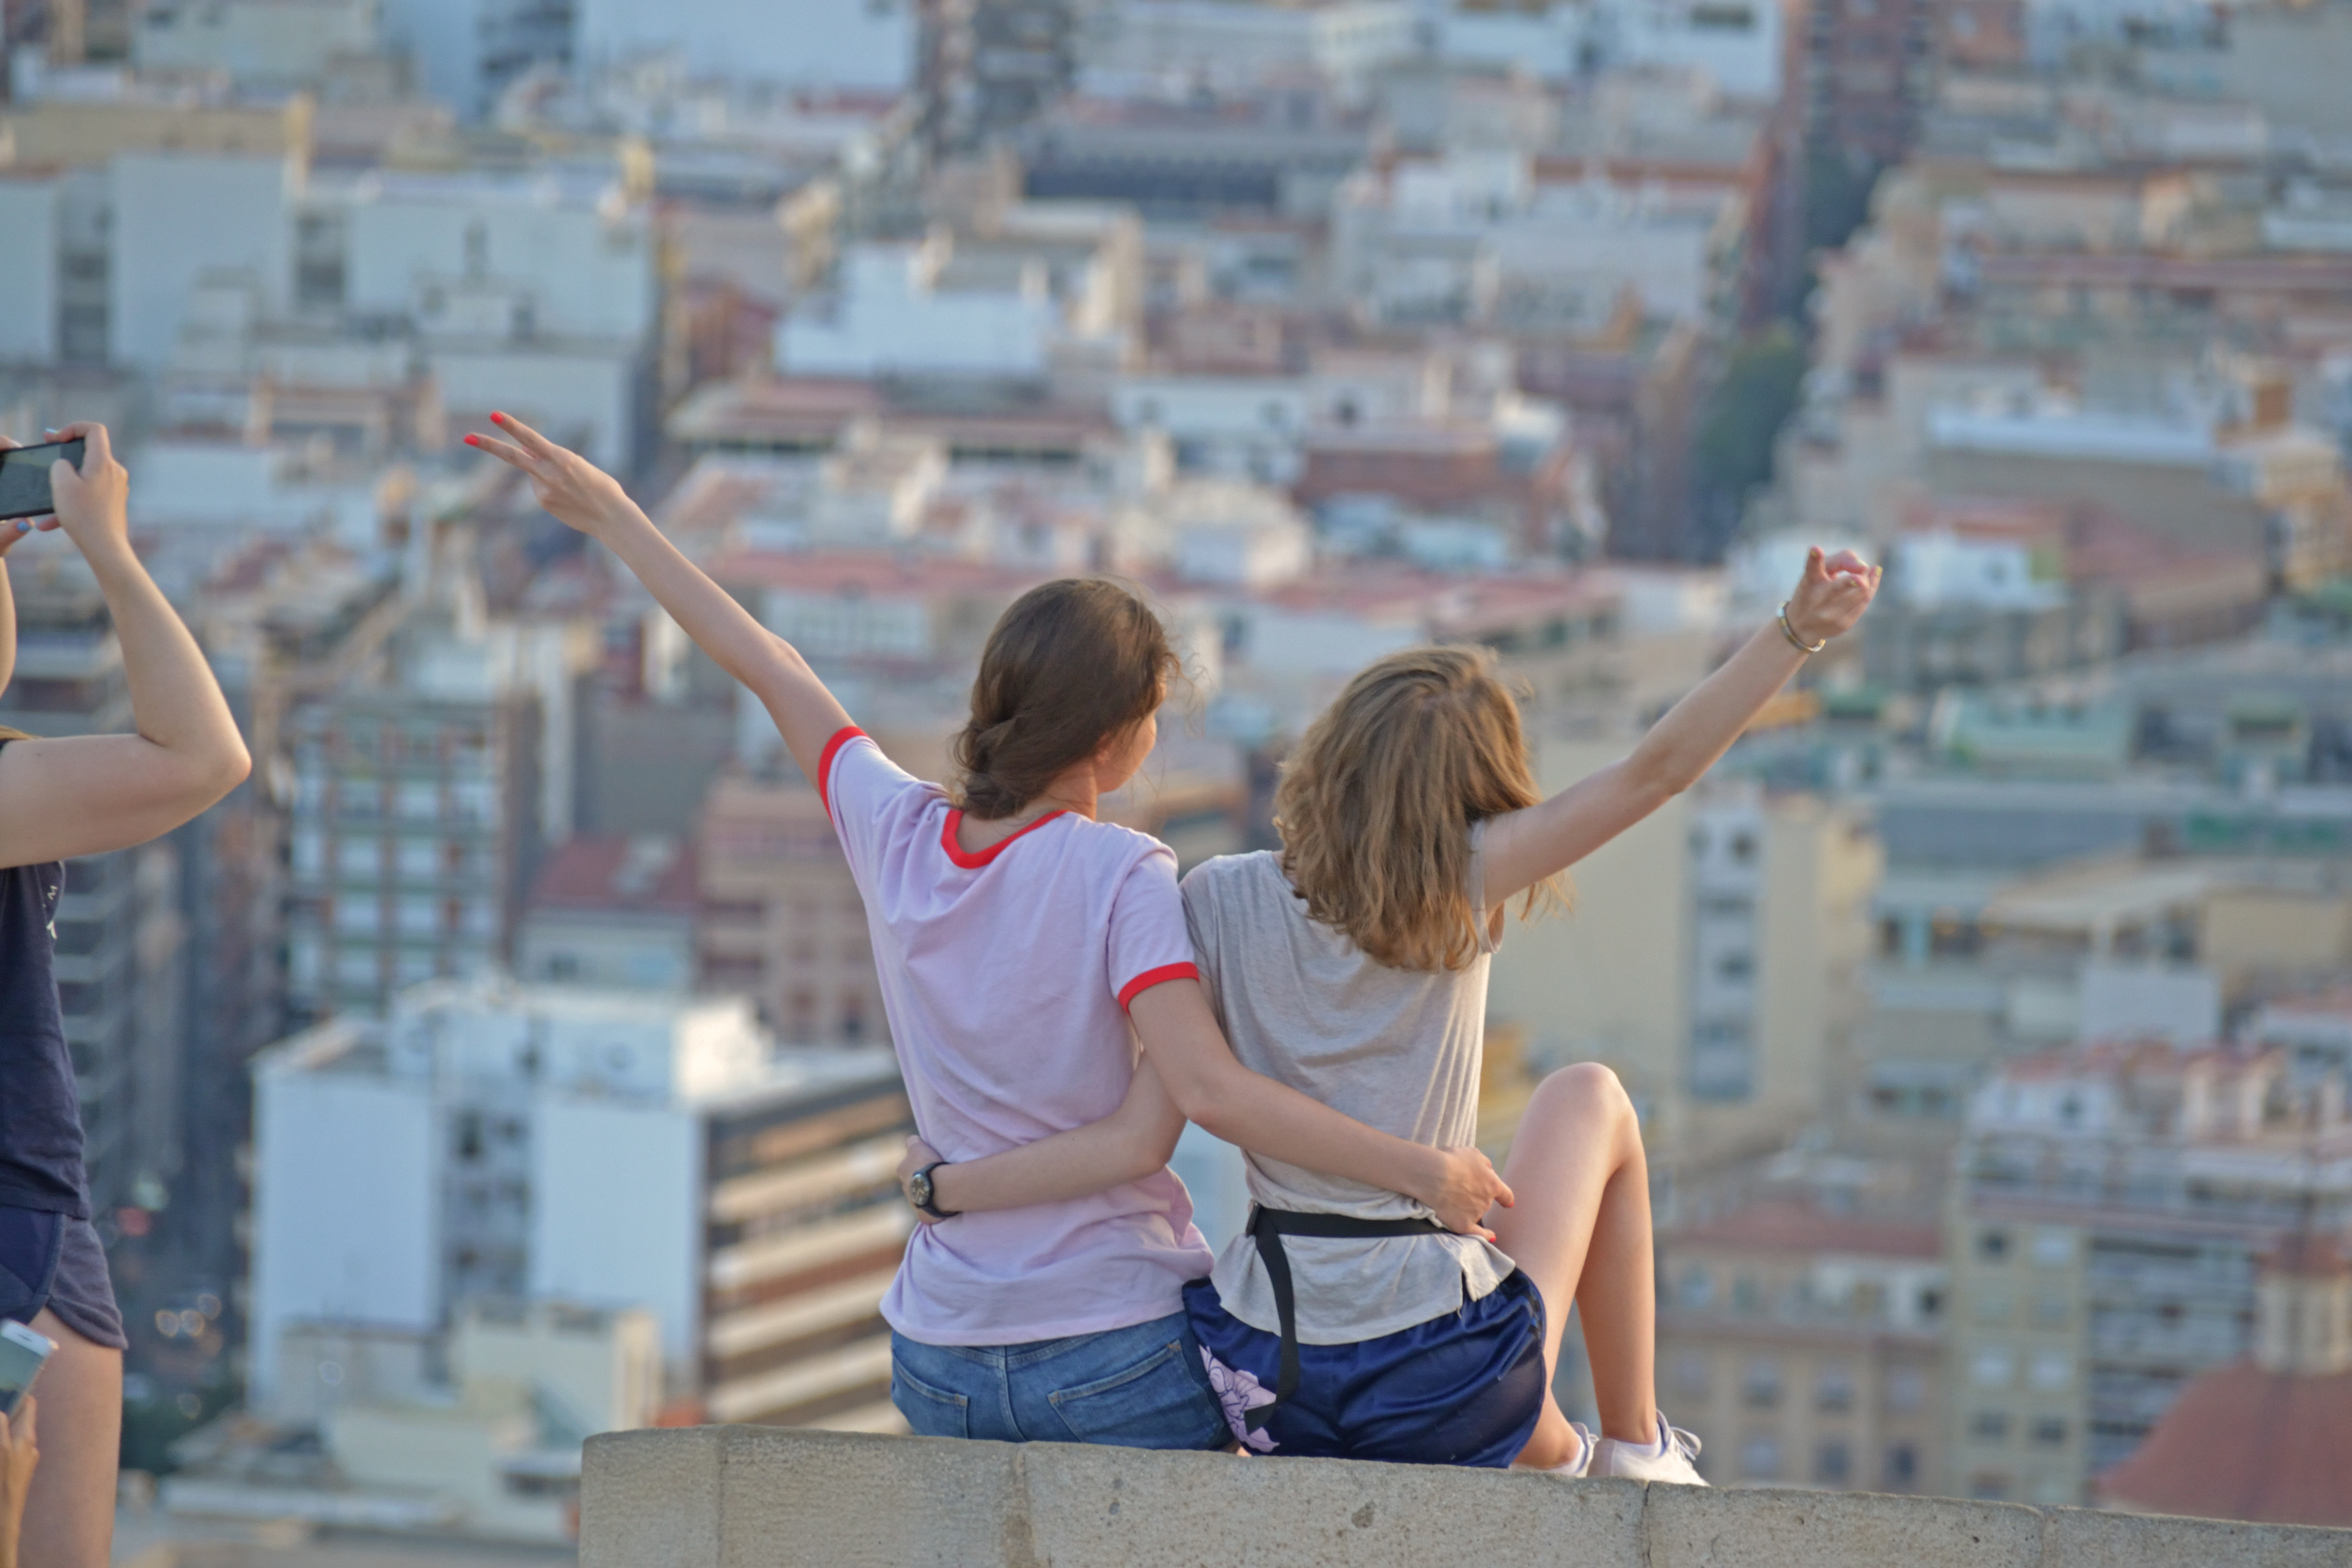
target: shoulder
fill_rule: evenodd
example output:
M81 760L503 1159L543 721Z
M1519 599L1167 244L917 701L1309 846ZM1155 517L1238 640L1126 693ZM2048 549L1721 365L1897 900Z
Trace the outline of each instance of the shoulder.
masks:
M1188 902L1230 900L1256 896L1277 888L1286 890L1287 883L1281 871L1278 858L1272 851L1257 851L1245 854L1219 856L1200 863L1183 877L1181 885Z
M1157 859L1165 861L1172 877L1175 863L1174 853L1166 844L1149 834L1117 823L1099 821L1071 813L1066 819L1070 825L1071 841L1081 852L1108 863L1128 867Z

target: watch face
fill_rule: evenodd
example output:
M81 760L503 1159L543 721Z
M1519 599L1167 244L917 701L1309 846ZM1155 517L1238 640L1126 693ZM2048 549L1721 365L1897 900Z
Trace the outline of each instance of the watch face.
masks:
M919 1208L927 1207L932 1201L931 1181L928 1171L911 1175L908 1182L908 1194L913 1205Z

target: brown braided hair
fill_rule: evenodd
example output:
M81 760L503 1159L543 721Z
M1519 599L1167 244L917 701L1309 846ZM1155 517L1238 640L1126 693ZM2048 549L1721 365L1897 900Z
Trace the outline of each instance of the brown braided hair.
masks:
M989 637L971 690L970 719L952 744L951 755L960 773L954 795L963 811L980 820L1000 820L1018 814L1061 775L1155 712L1181 669L1162 622L1138 591L1107 577L1052 581L1028 591L1005 610Z

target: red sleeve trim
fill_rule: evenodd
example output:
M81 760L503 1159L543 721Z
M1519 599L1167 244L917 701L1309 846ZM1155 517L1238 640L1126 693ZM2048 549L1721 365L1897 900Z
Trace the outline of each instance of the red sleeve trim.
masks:
M1133 978L1118 992L1117 999L1122 1010L1128 1009L1135 997L1145 991L1163 984L1183 979L1199 980L1199 972L1194 963L1185 962L1158 967L1145 972Z
M853 739L866 738L866 731L853 724L844 728L829 738L822 751L815 784L822 804L830 816L829 778L839 751Z

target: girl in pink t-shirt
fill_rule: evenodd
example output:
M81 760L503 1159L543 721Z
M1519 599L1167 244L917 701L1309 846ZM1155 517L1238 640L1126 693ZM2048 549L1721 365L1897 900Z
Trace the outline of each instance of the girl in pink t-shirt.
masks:
M526 473L547 510L613 549L699 646L764 702L794 759L823 795L864 900L887 1013L919 1132L942 1164L910 1174L909 1197L938 1223L919 1226L882 1308L894 1331L893 1398L918 1433L1212 1448L1226 1443L1225 1425L1182 1306L1181 1289L1212 1264L1181 1184L1165 1168L1184 1118L1244 1148L1281 1149L1285 1160L1404 1194L1468 1235L1507 1190L1475 1148L1440 1149L1376 1131L1238 1065L1201 990L1171 851L1147 836L1096 819L1097 799L1130 779L1150 751L1175 659L1159 619L1132 592L1107 580L1064 580L1035 588L1009 608L989 638L955 757L961 777L953 795L913 778L886 759L798 655L675 550L608 475L501 414L506 440L466 438ZM1000 1191L979 1159L1058 1135L1055 1163L1030 1162Z

